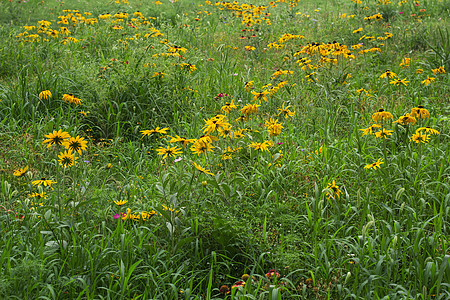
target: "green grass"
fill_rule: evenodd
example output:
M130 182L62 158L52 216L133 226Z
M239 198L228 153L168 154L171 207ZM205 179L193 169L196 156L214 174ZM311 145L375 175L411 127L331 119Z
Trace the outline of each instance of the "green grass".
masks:
M255 1L252 8L244 3L227 4L198 1L76 1L4 1L0 2L0 198L0 298L17 299L446 299L450 297L450 225L449 52L449 0L391 2L368 0L357 3L351 0L283 2ZM59 130L87 141L87 149L75 153L76 165L61 166L64 145L48 145L49 134ZM206 134L217 138L205 143L213 147L207 154L195 154L191 147ZM429 114L416 115L413 123L402 125L400 117L423 106ZM271 91L266 102L254 102L252 92ZM242 120L244 105L260 104L255 113ZM393 116L378 121L373 115L382 108ZM165 158L158 153L169 147L178 154ZM416 143L418 128L425 134L426 143ZM68 93L82 100L79 104L66 102ZM187 145L170 141L177 136L188 139ZM45 178L54 182L50 187L34 182ZM286 107L296 115L284 117L280 112ZM397 74L392 78L379 77L388 70ZM270 129L274 123L282 124L281 133ZM373 134L364 134L363 130L374 124ZM224 107L232 102L237 106L228 113ZM158 129L155 134L143 135L141 131ZM46 99L40 93L47 90L53 95ZM384 18L366 20L380 12ZM374 135L388 129L386 138ZM41 20L52 23L39 29ZM65 35L59 27L65 27L71 32Z

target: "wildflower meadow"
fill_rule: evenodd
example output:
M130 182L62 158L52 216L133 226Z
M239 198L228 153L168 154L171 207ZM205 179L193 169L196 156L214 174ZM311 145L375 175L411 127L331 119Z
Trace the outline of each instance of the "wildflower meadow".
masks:
M450 299L450 0L297 0L216 2L199 0L63 0L0 0L0 299L446 299Z

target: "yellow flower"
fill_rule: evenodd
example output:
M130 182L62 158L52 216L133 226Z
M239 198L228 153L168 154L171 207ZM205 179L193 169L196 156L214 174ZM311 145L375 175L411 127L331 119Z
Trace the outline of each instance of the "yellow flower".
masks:
M285 107L285 103L283 101L282 108L278 108L277 110L279 111L278 115L283 114L285 118L292 117L295 115L295 112L293 112L289 110L290 106Z
M82 153L82 149L84 152L87 148L87 141L85 141L83 137L76 136L78 137L75 138L71 137L67 140L64 141L63 144L65 148L78 153L80 156Z
M247 92L251 90L252 88L253 90L253 87L254 81L248 81L250 82L246 82L244 88L245 86L245 88Z
M381 78L393 78L397 76L397 74L389 70L385 70L387 71L378 77Z
M177 142L181 143L182 147L184 148L190 143L192 143L196 141L193 139L187 139L183 137L176 135L176 137L174 137L168 136L172 139L168 142L173 143Z
M45 199L49 197L48 196L45 192L42 191L41 193L35 192L34 192L30 194L28 194L28 197L31 198Z
M278 123L278 119L269 118L271 119L268 121L266 121L266 125L269 131L269 136L277 136L281 134L281 130L284 128L281 123Z
M199 165L194 162L193 163L195 168L199 171L205 174L211 175L214 176L214 174L209 171L211 170L208 170L204 168L203 168Z
M121 206L127 203L129 201L127 200L114 200L114 203L119 206Z
M47 100L47 99L52 97L52 95L50 91L49 90L45 90L39 93L39 97L40 99L44 99Z
M400 62L400 67L404 68L408 68L411 64L412 60L411 58L403 58L401 64Z
M430 115L428 110L423 107L424 106L418 105L420 106L411 109L411 114L409 114L413 117L417 117L422 119L426 119L429 118Z
M63 166L64 167L68 167L73 166L76 164L76 160L79 158L74 155L76 154L72 154L72 150L66 150L65 152L61 152L58 156L59 160L59 164Z
M390 113L386 111L383 110L385 109L380 109L380 110L372 115L372 119L374 122L378 122L384 120L388 120L393 118L393 115Z
M391 84L397 86L401 84L404 84L402 85L407 86L409 82L409 81L406 80L406 78L402 79L401 80L397 78L398 79L395 79L389 82Z
M167 74L162 72L154 72L154 75L153 73L152 78L155 77L161 77L161 78L165 76L167 76Z
M254 102L258 102L259 105L263 99L266 102L268 102L267 96L269 93L269 91L265 90L264 90L261 92L256 92L253 90L252 89L251 94L254 96L253 99Z
M181 148L175 147L166 146L168 147L166 148L161 147L155 150L158 152L158 155L163 155L163 159L164 159L168 156L176 157L176 155L182 153Z
M186 70L189 74L190 73L193 71L197 70L196 66L189 63L181 63L180 65L182 70ZM176 53L176 54L180 55L177 53Z
M233 109L237 109L236 105L234 104L233 100L230 102L226 102L224 106L221 107L221 111L225 114L227 114L233 110Z
M146 136L150 136L156 133L165 134L166 134L169 129L170 128L163 128L157 127L156 129L148 130L139 131L142 133L143 137Z
M438 74L436 73L444 74L445 72L444 66L441 66L437 68L432 70L433 74Z
M191 146L190 150L196 154L198 155L202 154L207 155L207 152L213 152L213 150L211 149L216 148L213 146L208 142L203 139L199 139Z
M258 107L260 107L260 105L256 104L247 104L241 110L240 109L241 115L246 116L257 113L258 111Z
M425 85L426 86L427 86L433 82L434 82L436 78L434 77L428 77L424 80L420 82Z
M64 101L72 104L77 104L75 105L81 104L82 100L76 97L71 94L64 94L62 98Z
M416 134L418 132L425 131L425 133L430 133L434 135L438 135L439 133L439 131L438 131L427 126L428 127L421 127L416 130Z
M67 132L63 132L61 128L59 131L53 131L53 132L46 135L45 136L47 139L43 141L43 144L48 143L47 148L48 148L52 145L63 145L66 140L70 138L70 136Z
M321 145L321 147L313 152L317 155L318 155L323 152L323 147Z
M362 131L363 136L369 134L374 134L373 132L375 128L381 128L381 125L377 124L374 124L365 129L360 129L360 131Z
M327 192L328 198L334 197L332 198L337 197L339 200L342 193L338 186L335 184L335 180L333 180L333 182L328 184L327 188L331 189L333 191L333 195L332 195L328 193Z
M398 123L402 125L406 125L410 123L412 123L414 125L416 123L416 119L415 118L410 116L410 114L406 114L406 115L399 117L399 119L398 120L393 122L394 123Z
M42 178L39 180L32 181L32 185L40 185L47 186L51 188L52 188L51 185L56 182L52 181L54 180L43 178Z
M232 126L227 122L225 120L225 115L217 115L207 120L204 120L206 124L205 125L203 128L203 132L204 134L208 134L220 129L220 128L228 126Z
M259 150L263 152L266 151L270 151L268 150L269 144L267 141L262 142L264 143L259 143L253 142L249 145L247 146L257 150Z
M245 49L248 51L254 51L256 48L252 46L245 46Z
M416 133L411 136L410 141L413 141L418 144L423 143L427 143L430 139L429 135L422 133L422 131L416 131Z
M371 164L365 166L364 169L371 169L371 168L375 170L378 168L380 168L380 165L384 163L382 160L382 158L381 158L379 159L378 160L378 161Z
M362 31L364 29L362 28L361 27L357 29L352 32L353 33L357 33Z
M26 174L26 173L28 169L28 165L24 168L20 168L14 171L13 175L17 177L21 177Z
M376 138L385 138L386 140L387 136L393 135L392 134L393 130L385 130L383 127L381 130L375 133Z

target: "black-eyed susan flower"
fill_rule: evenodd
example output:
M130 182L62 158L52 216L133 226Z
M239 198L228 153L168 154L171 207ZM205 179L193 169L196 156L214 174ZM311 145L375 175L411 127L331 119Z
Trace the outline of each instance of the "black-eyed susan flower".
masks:
M268 152L269 143L266 141L262 142L264 143L260 143L252 142L248 147L252 148L256 150L259 150L263 152L266 151Z
M52 184L57 183L51 179L47 179L43 177L44 178L42 178L38 180L32 181L32 185L38 185L38 186L40 185L47 186L51 188L52 188Z
M232 139L233 137L232 125L231 125L227 123L226 125L219 128L218 131L221 137L225 138L228 137Z
M245 50L248 51L252 51L256 50L256 48L252 46L245 46Z
M265 122L267 127L269 131L269 136L277 136L281 134L281 130L284 128L281 123L278 123L278 119L276 119L270 118L270 120Z
M380 75L379 78L393 78L397 77L397 74L389 70L386 70L386 72Z
M422 143L426 143L429 142L430 138L430 136L425 133L424 133L421 131L416 131L416 133L415 133L411 136L410 141L412 141L418 144Z
M114 200L113 202L118 206L122 206L126 204L128 201L129 200Z
M367 128L363 129L358 129L363 132L362 133L363 136L369 134L374 134L374 129L383 127L379 124L374 124L372 125Z
M217 115L207 120L204 120L206 124L204 126L202 129L204 134L209 134L217 130L218 131L219 129L228 126L232 126L227 122L225 120L225 115Z
M182 70L184 70L188 72L189 73L193 72L193 71L197 70L196 66L192 64L188 63L183 63L179 64Z
M426 86L430 85L431 83L435 81L436 78L434 77L428 77L424 80L420 82Z
M63 146L71 151L76 152L80 155L81 155L83 150L84 152L87 148L87 141L85 141L83 137L76 136L75 138L71 137L63 142Z
M407 86L409 82L405 79L407 78L401 79L396 78L396 79L391 80L389 83L393 85L397 86L401 84L404 84L402 85Z
M157 214L156 211L152 210L150 211L143 211L141 212L142 220L145 221L149 220L151 217Z
M53 145L63 145L63 144L65 141L66 140L70 138L70 137L69 133L61 131L63 130L61 129L57 131L53 131L53 132L46 135L45 136L47 139L43 141L43 144L48 143L47 148L48 148Z
M376 138L385 138L386 140L387 136L393 135L392 134L393 130L387 130L383 128L382 129L376 132L375 134Z
M339 188L340 187L335 184L335 180L333 180L332 183L328 183L328 184L327 188L332 190L333 194L327 193L328 197L328 198L332 198L331 197L340 199L342 192Z
M152 78L156 77L161 78L165 77L166 75L167 77L167 74L162 72L154 72L154 75L153 73Z
M425 131L425 133L429 133L435 135L439 135L439 131L438 131L427 126L428 127L421 127L416 130L416 133L421 131Z
M173 137L169 136L171 139L168 141L171 143L179 142L182 146L184 148L190 143L192 143L196 141L193 139L189 139L176 135L176 137Z
M142 133L142 137L149 136L150 136L157 133L164 134L166 134L169 129L170 128L163 128L157 127L157 128L149 130L147 130L139 131Z
M245 88L247 92L253 89L253 87L254 81L248 81L250 82L246 82L244 86L244 88Z
M26 171L27 173L29 166L28 168L28 164L26 167L22 168L20 168L14 171L13 175L17 177L21 177L26 174Z
M256 104L246 104L240 111L242 116L248 116L252 114L254 114L258 112L258 107L260 107L260 105Z
M205 174L211 175L214 176L214 174L209 170L202 167L194 162L193 163L195 168L199 171Z
M386 111L383 110L385 109L380 109L380 110L372 115L372 119L374 122L378 122L384 120L388 120L393 118L393 115L390 113Z
M158 152L158 155L163 155L163 159L164 159L169 156L171 156L175 158L178 154L182 153L181 148L175 147L173 147L167 146L167 148L161 147L155 150Z
M207 152L213 152L213 150L211 149L216 148L210 144L212 143L210 143L203 139L198 139L200 140L195 141L193 145L191 146L190 150L194 153L198 155L202 154L207 155Z
M252 89L251 93L253 96L253 101L258 103L259 105L263 99L266 102L268 102L267 96L270 92L266 90L260 91L262 92L257 92L253 90Z
M410 116L410 114L406 114L403 116L399 117L399 119L398 120L393 122L393 123L397 123L402 125L406 125L410 124L410 123L414 125L416 123L416 119L415 118Z
M41 99L45 99L46 100L52 97L52 93L48 90L43 90L45 91L41 91L39 94L39 98Z
M403 58L401 64L400 62L400 67L404 68L408 68L411 64L412 63L412 59L410 58Z
M63 166L64 167L69 167L74 166L77 162L78 156L77 158L73 152L72 154L72 150L67 150L63 152L61 152L58 156L59 160L59 164Z
M372 169L377 170L375 169L380 168L381 164L383 164L384 163L382 158L381 158L377 160L378 161L371 164L366 165L364 168L365 169Z
M290 111L289 108L292 106L289 106L285 107L285 102L283 102L282 107L283 108L278 108L277 110L279 111L278 115L282 114L285 118L292 117L295 115L295 112Z
M43 190L41 193L37 192L32 192L34 193L28 194L29 199L30 198L43 199L47 199L48 197L48 196Z
M441 66L437 68L432 70L433 74L439 74L437 73L442 74L446 73L445 72L445 70L444 66Z
M428 110L426 109L421 105L417 106L419 107L415 107L411 109L411 113L409 114L413 117L416 117L421 119L425 119L429 118L430 115Z
M236 105L234 104L233 100L230 102L226 102L224 106L221 107L221 111L225 114L226 114L230 113L233 109L237 109Z
M82 100L78 98L71 94L64 94L62 98L65 102L72 104L76 104L77 105L81 104Z

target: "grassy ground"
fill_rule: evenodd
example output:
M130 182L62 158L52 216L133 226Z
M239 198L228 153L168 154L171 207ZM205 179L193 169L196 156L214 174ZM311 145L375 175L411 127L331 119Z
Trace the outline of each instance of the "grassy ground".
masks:
M0 295L9 299L422 299L446 299L450 297L449 232L450 203L449 82L450 59L449 0L412 1L256 1L251 3L195 1L1 1L0 8L0 161L1 174L0 210Z

